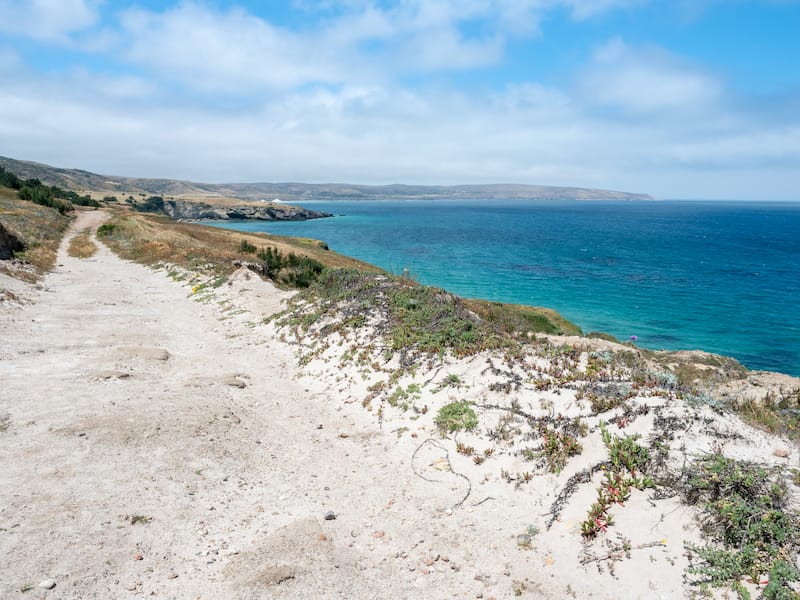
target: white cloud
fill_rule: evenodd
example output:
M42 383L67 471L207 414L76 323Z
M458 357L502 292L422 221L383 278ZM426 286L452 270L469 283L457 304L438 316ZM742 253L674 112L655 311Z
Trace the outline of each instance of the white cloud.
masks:
M48 42L63 44L69 43L71 34L85 30L93 26L99 19L96 7L96 2L92 0L0 0L0 32L12 35L20 35Z
M180 79L197 88L224 91L235 94L262 86L291 87L311 81L333 82L343 78L339 66L329 59L325 48L290 32L271 25L238 9L217 13L199 5L184 4L161 14L138 10L129 12L123 17L123 26L132 41L127 57L136 63L154 69L171 78Z
M512 36L536 34L541 15L558 6L567 6L576 17L582 18L631 4L631 0L602 0L593 3L582 0L495 0L491 2L472 0L456 3L439 0L404 0L381 8L369 2L346 2L324 3L323 8L337 7L328 19L319 19L320 4L306 7L316 15L306 29L289 29L277 26L242 9L217 10L202 4L187 2L162 12L134 9L123 14L122 27L130 41L127 56L135 64L155 70L166 78L179 80L196 89L233 93L264 88L286 89L316 83L342 84L351 83L386 82L396 75L482 68L498 64L503 58L507 39ZM481 21L480 32L466 35L461 26Z
M613 10L630 8L647 3L648 0L561 0L564 4L571 8L574 18L579 19L587 19Z
M722 86L714 77L692 66L686 64L661 49L651 48L632 48L619 39L614 39L598 49L583 76L582 85L586 96L597 103L617 108L628 112L645 114L671 111L684 114L704 111L720 99Z
M307 29L282 28L239 9L218 11L205 4L185 3L164 12L126 11L115 43L135 66L128 74L111 75L74 67L61 75L33 76L13 50L0 48L0 69L14 70L15 85L0 88L0 154L121 175L178 177L210 181L280 180L435 183L507 181L628 189L666 196L756 197L765 190L757 165L770 175L768 193L776 197L800 188L800 120L794 112L775 118L765 106L737 97L718 77L660 48L631 46L614 39L598 49L569 83L558 87L524 79L502 88L462 92L435 76L440 72L484 67L502 60L506 41L516 35L536 35L540 17L557 8L578 19L631 4L623 1L590 3L574 0L504 0L456 3L409 0L386 7L359 0L332 3L326 20L313 20ZM404 85L402 76L410 74L437 84Z

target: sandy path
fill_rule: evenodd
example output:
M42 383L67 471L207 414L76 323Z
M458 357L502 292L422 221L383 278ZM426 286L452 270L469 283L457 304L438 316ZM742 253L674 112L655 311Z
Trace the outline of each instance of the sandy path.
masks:
M187 297L188 290L162 274L120 259L101 245L99 253L86 261L66 256L64 242L57 267L28 306L2 307L0 359L0 552L0 597L117 598L148 596L171 598L414 598L511 597L511 579L526 565L524 576L543 580L541 556L518 552L505 521L510 510L525 515L524 499L488 503L449 514L445 509L464 495L463 481L443 472L441 484L426 483L413 475L409 463L413 440L400 445L395 434L383 432L362 408L330 401L322 386L298 379L287 347L272 342L243 315L227 318L214 300L204 304ZM104 216L99 212L82 213L75 229L97 226ZM527 584L526 598L547 592L541 582ZM57 583L50 592L37 585L48 578ZM336 520L323 519L328 509L337 512ZM495 543L508 550L494 552Z

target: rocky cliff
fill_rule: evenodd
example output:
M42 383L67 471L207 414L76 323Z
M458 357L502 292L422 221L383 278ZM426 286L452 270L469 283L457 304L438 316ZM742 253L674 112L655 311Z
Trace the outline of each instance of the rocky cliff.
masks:
M315 211L300 207L273 203L232 205L213 205L201 202L195 202L179 200L167 200L157 197L152 197L145 202L134 204L135 209L144 212L155 212L164 214L176 220L252 220L275 221L286 220L295 221L331 217L330 213Z

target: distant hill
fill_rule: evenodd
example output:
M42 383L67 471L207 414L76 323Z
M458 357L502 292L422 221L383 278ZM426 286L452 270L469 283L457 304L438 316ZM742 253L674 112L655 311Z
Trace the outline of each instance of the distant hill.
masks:
M251 200L272 200L277 198L283 201L385 199L465 199L488 198L531 199L632 200L652 200L651 195L598 189L515 184L489 184L442 186L392 184L379 186L358 184L256 183L211 184L168 179L151 179L101 175L83 170L58 168L39 163L0 157L0 164L22 178L38 178L44 183L79 192L93 192L121 196L144 194L175 197L232 198Z

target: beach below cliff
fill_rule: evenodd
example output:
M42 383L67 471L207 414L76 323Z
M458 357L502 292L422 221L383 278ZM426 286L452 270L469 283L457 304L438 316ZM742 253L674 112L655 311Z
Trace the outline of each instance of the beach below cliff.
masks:
M167 264L154 269L120 259L101 243L88 259L67 254L70 236L103 223L103 212L82 213L60 250L57 267L37 286L1 276L0 451L6 462L0 484L0 551L6 558L0 588L1 597L118 598L142 596L192 598L684 598L697 591L699 556L686 548L705 544L703 505L687 498L685 468L707 455L754 462L775 470L786 491L786 515L797 511L798 490L791 470L799 465L796 443L752 427L712 402L675 393L669 380L638 381L631 366L613 359L636 348L589 338L541 336L519 354L489 349L470 356L437 355L405 365L382 340L379 314L364 313L363 328L335 328L337 311L302 319L316 308L243 268L223 282ZM793 398L800 380L776 374L750 372L729 382L718 398ZM650 451L641 464L650 482L613 460L623 446ZM628 487L625 496L608 497L609 473ZM769 574L740 584L755 593L769 584ZM587 516L604 493L608 504L598 516ZM581 376L595 388L569 386Z

